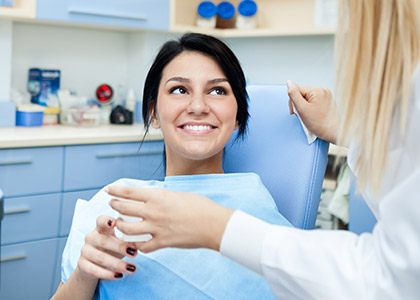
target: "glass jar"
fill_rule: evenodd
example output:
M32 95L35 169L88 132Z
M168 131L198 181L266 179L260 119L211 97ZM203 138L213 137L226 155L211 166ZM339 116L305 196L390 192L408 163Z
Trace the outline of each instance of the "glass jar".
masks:
M201 1L197 8L197 13L196 26L200 27L209 28L213 28L217 25L216 24L217 6L212 2L210 1Z
M258 7L255 1L251 0L244 0L242 1L241 1L238 7L238 14L236 22L236 27L239 29L254 29L258 27L257 16Z
M216 28L224 29L233 28L235 27L235 8L233 4L228 1L224 1L220 3L219 3L217 7L217 15Z

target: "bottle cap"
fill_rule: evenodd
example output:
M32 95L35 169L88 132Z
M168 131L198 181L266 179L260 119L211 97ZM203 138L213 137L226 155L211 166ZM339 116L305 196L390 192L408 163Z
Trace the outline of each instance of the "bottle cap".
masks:
M233 17L235 13L235 7L230 2L224 1L220 3L219 3L217 7L218 12L218 16L223 19L229 19Z
M202 1L199 5L197 9L197 12L200 17L205 18L211 18L216 15L217 11L217 7L216 6L213 2L209 1Z
M248 17L255 15L258 9L256 2L252 0L242 0L238 7L238 11L240 15Z

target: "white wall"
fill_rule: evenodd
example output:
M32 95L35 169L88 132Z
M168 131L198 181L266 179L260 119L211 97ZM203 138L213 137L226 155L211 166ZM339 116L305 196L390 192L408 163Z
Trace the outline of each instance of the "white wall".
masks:
M80 95L93 96L97 86L102 83L108 83L115 88L120 84L126 84L128 79L127 63L128 45L128 33L114 31L32 24L13 23L13 32L12 87L25 91L28 75L28 69L32 67L61 69L61 87L77 91Z
M11 56L12 58L12 25L11 21L5 20L0 20L0 101L10 101L10 91L12 67Z
M166 40L176 38L177 34L150 32L123 32L106 30L19 23L13 23L13 34L12 86L21 90L26 90L28 69L32 67L49 68L57 68L62 70L62 87L74 90L80 94L92 97L97 86L102 83L108 83L115 88L122 84L127 87L133 87L140 96L146 74L159 48ZM333 36L305 36L298 37L231 38L226 40L237 55L243 66L249 84L264 84L283 83L289 78L299 83L332 87L333 75Z

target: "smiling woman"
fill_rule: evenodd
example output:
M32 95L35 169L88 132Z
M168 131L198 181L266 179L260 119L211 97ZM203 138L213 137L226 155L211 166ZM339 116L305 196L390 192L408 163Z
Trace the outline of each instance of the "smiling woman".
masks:
M166 176L164 181L145 181L133 179L121 179L115 183L130 187L156 187L173 191L194 192L207 197L227 208L226 219L231 215L231 209L240 209L268 222L290 226L286 219L280 215L271 196L256 174L224 174L222 165L224 147L236 129L238 138L243 138L246 131L248 116L248 108L245 78L239 62L231 50L219 39L199 34L186 34L178 41L170 41L164 44L151 67L145 82L143 97L143 114L146 130L151 126L162 130L165 144ZM241 299L271 299L275 297L262 277L228 260L216 252L207 250L188 250L167 249L149 254L137 254L137 244L117 238L115 231L117 227L125 236L134 236L140 228L144 230L153 216L149 216L144 221L130 222L117 218L117 211L125 216L137 217L140 213L144 215L142 203L137 201L123 201L112 199L103 189L87 203L81 202L76 208L71 231L63 254L62 271L62 283L56 293L55 299L89 299L94 296L98 299L122 299L129 295L151 299ZM149 231L153 239L160 240L153 227ZM218 224L208 224L208 226L217 229Z

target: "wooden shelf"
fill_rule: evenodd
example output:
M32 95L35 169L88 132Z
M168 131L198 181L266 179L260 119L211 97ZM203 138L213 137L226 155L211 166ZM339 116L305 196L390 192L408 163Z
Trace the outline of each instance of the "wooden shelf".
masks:
M258 18L259 28L252 30L230 29L208 29L195 26L196 14L197 7L200 1L198 0L171 0L170 31L182 33L185 32L198 32L221 37L253 37L276 36L292 36L315 35L330 35L334 34L335 30L332 26L319 24L315 16L315 0L258 0ZM236 7L241 0L233 0L232 2ZM216 4L221 1L214 1Z
M0 7L0 17L10 18L11 19L34 19L36 15L36 0L15 0L15 5L12 7Z

